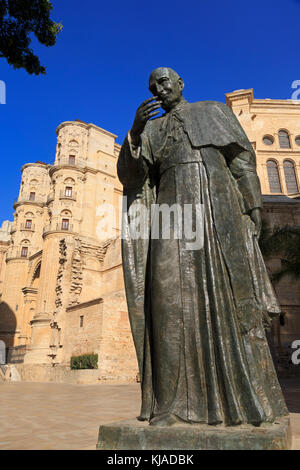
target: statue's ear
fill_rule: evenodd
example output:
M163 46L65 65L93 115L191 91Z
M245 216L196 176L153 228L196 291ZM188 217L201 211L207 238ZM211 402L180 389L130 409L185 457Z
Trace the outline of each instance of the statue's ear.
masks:
M179 86L181 90L182 92L184 88L184 83L182 79L183 78L179 78L178 80Z

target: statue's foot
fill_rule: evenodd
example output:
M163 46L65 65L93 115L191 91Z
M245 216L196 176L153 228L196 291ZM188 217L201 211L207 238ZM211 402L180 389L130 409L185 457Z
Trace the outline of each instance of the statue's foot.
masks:
M155 417L150 420L150 424L151 426L164 427L168 427L176 424L181 421L173 414L165 414L160 416Z
M145 417L144 417L140 415L140 416L137 417L137 420L140 421L149 421L149 418Z

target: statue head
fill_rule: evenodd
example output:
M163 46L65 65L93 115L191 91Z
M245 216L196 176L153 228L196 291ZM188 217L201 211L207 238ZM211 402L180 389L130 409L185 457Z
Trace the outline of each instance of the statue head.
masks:
M184 83L182 79L173 69L166 67L161 67L154 70L151 74L149 80L149 89L152 94L158 98L162 103L161 107L165 110L169 111L181 101L182 97L182 92L184 88Z

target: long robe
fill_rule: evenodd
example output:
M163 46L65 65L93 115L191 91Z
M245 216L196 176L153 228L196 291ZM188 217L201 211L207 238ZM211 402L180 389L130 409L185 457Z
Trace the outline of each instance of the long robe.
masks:
M254 224L248 215L253 208L261 207L261 196L254 151L236 118L225 104L213 102L188 103L183 100L175 109L160 118L149 121L141 137L141 146L134 149L128 136L125 140L118 161L118 175L124 186L124 194L127 198L124 216L122 249L125 284L130 319L140 370L142 390L141 418L146 419L170 413L187 422L233 425L244 423L260 424L267 421L272 422L287 412L269 350L264 329L270 318L280 312L257 242ZM194 224L198 206L204 211L201 226L203 242L200 248L192 249L185 233L178 237L175 218L170 217L170 236L166 240L159 228L159 236L153 237L153 219L150 208L152 204L185 207L192 207ZM143 237L132 236L136 227L135 209L142 206L147 209L139 220L143 227Z

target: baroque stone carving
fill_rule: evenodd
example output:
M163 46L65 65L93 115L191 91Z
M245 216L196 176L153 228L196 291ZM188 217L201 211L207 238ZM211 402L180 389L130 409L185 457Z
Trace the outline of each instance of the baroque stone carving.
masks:
M64 267L67 260L67 247L65 239L61 239L59 243L59 268L57 276L56 293L56 302L55 300L56 309L59 309L62 305L62 296L63 292L62 287L62 282Z
M87 258L93 258L97 259L101 263L103 263L105 255L109 246L110 246L113 240L108 240L100 245L94 245L78 237L79 238L75 238L75 243L76 243L73 255L71 271L70 296L69 301L69 307L73 306L79 303L79 300L82 289L83 282L83 278L84 260Z

